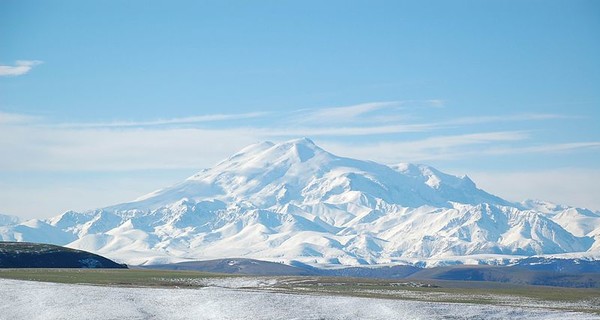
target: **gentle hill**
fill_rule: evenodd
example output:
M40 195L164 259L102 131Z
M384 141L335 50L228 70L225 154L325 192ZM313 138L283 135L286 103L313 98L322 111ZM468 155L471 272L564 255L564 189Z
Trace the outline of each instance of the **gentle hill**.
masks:
M293 266L304 269L315 275L324 276L342 277L365 278L394 279L402 279L407 277L412 274L421 270L421 268L409 265L379 266L348 267L325 269L304 264L296 261L297 262L293 262Z
M220 259L201 261L193 261L168 264L149 265L141 268L147 269L170 270L190 270L207 272L265 276L294 276L301 275L369 278L396 279L404 278L409 275L421 270L421 268L406 265L367 267L354 267L327 269L318 268L298 262L294 262L293 265L250 259L232 258L230 259Z
M0 268L127 268L126 266L115 262L101 256L84 251L47 244L20 242L0 242Z
M565 272L550 271L531 269L521 266L485 266L461 265L460 266L427 268L407 276L411 279L422 280L442 280L465 281L476 281L499 282L524 285L534 285L585 288L600 288L600 273L587 273Z
M144 269L165 270L188 270L217 273L264 276L310 276L356 278L387 279L463 281L476 282L497 282L518 285L536 285L561 287L600 288L600 261L591 261L576 259L527 258L517 262L510 266L464 265L424 268L407 265L328 268L320 268L294 261L292 266L279 263L248 259L232 258L201 261L194 261L168 264L143 266Z
M233 259L221 259L202 261L192 261L169 264L153 265L145 266L144 269L173 270L188 270L208 272L249 275L268 275L272 276L283 275L314 275L310 271L279 263L248 259L235 258Z

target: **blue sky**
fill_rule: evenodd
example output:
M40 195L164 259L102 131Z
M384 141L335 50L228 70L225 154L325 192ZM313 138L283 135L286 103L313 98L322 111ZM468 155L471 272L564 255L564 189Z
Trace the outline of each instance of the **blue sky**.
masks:
M245 145L262 140L281 141L305 135L329 151L342 155L388 163L407 162L427 163L449 173L470 175L481 188L512 200L538 198L600 210L600 200L596 186L600 178L600 3L596 1L159 1L4 1L0 2L0 206L0 212L28 218L53 216L69 209L89 209L125 201L180 180L223 159Z

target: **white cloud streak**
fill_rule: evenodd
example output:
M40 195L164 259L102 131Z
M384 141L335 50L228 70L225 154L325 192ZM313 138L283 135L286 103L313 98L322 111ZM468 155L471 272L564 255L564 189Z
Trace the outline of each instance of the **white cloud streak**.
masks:
M33 67L39 65L43 63L42 61L34 60L17 60L14 66L0 65L0 76L18 76L26 74L31 71Z
M360 145L355 144L323 143L324 148L346 156L372 160L385 163L412 162L423 162L437 160L449 161L470 158L478 158L494 156L503 156L533 154L547 154L566 153L594 149L600 149L600 142L583 142L548 144L532 146L509 146L516 142L524 142L531 138L528 133L518 131L494 132L446 136L439 136L418 140L402 142L383 142ZM498 146L497 143L505 143L510 145Z
M364 123L369 122L373 123L403 120L407 118L407 109L419 108L425 106L435 108L440 108L444 106L444 101L439 99L431 99L429 100L414 100L394 101L372 102L347 106L297 110L288 120L288 122L302 125L311 124L346 124L356 122Z
M0 150L11 156L0 157L0 169L7 171L31 170L46 171L115 171L153 169L200 168L212 166L220 160L247 145L263 139L249 131L240 129L212 130L189 128L149 129L136 128L120 129L74 129L35 127L0 127Z
M573 143L568 143L548 144L533 146L522 147L504 148L493 148L486 151L486 154L495 155L523 154L530 153L561 153L579 149L600 149L600 142L575 142Z
M290 136L353 136L416 132L422 132L460 127L468 125L494 123L537 121L560 119L571 119L576 117L557 114L551 114L529 113L493 116L460 117L443 121L416 123L409 110L425 106L432 108L439 108L444 107L444 101L436 98L431 100L414 100L379 102L366 103L348 106L313 109L302 109L292 113L280 115L281 120L289 125L283 130L274 129L267 135Z
M584 207L594 210L600 210L600 199L597 195L597 185L600 178L600 170L596 169L557 168L550 170L515 171L485 172L469 171L469 175L477 184L481 188L487 191L512 201L522 201L528 199L534 199L545 200L566 205Z
M213 114L176 118L147 121L121 121L109 122L87 123L68 123L55 125L56 127L75 128L108 128L131 127L141 127L160 126L184 124L204 123L211 122L257 118L269 114L265 112L252 112L250 113L228 114Z
M426 132L434 130L436 126L432 124L401 124L397 125L390 125L372 126L360 127L356 126L352 127L291 127L287 129L280 128L264 129L254 129L258 132L267 137L287 137L310 136L314 137L321 136L339 137L346 136L359 136L385 134L397 133Z
M398 106L402 103L398 101L392 101L388 102L376 102L366 103L348 106L312 109L298 110L305 113L296 120L301 123L321 123L342 122L354 120L358 117L374 111L395 106Z
M40 120L42 120L38 117L29 115L13 113L1 112L0 110L0 125L20 125L32 123L36 122Z
M169 171L170 178L158 177L145 171L135 173L129 172L125 174L106 177L99 175L90 176L85 174L66 180L60 179L60 172L52 182L46 179L42 182L29 176L17 182L10 181L0 181L0 202L2 212L18 216L23 220L35 218L48 218L69 210L81 211L103 207L132 200L142 195L179 182L188 176L176 171Z
M388 163L403 162L421 162L431 160L450 160L514 154L572 152L578 150L600 148L600 142L575 142L559 144L533 145L527 143L532 137L528 131L505 131L477 132L465 134L439 134L434 136L406 141L390 140L380 136L369 139L369 143L357 144L343 137L412 133L431 133L444 127L438 123L406 124L389 124L366 126L321 125L308 127L289 125L248 126L236 124L207 128L177 125L262 117L267 113L250 113L205 115L152 121L60 124L48 124L36 117L11 113L0 113L0 150L9 157L0 157L0 170L22 170L114 171L148 169L201 168L210 166L246 145L263 140L284 140L299 136L319 137L324 148L341 155ZM378 102L347 107L329 108L322 113L330 116L347 112L349 118L396 104L396 102ZM520 119L555 119L558 115L514 115L507 118ZM508 117L487 117L485 121L501 120ZM455 122L467 122L464 118Z
M394 112L383 113L401 106L391 103L374 103L347 107L333 108L319 114L331 117L346 115L346 123L295 123L282 121L299 113L308 114L306 110L295 113L260 113L218 114L148 121L92 123L54 124L32 115L0 112L0 172L55 172L59 174L71 172L118 172L114 175L131 176L131 171L148 170L189 170L193 171L212 166L247 145L263 140L284 140L300 136L316 137L317 143L327 150L340 155L386 163L440 161L463 159L487 159L509 155L567 153L600 149L600 142L596 141L541 144L536 144L532 132L523 130L479 132L457 135L452 126L477 123L559 119L562 115L540 114L528 114L474 118L460 118L434 123L394 122L373 122L375 118L393 116ZM600 179L598 172L577 171L531 173L523 172L504 173L476 172L469 175L485 189L511 200L519 200L524 197L546 199L596 208L600 208L595 193L595 183ZM88 208L126 200L165 185L165 179L152 182L150 178L139 187L138 181L118 183L104 181L102 188L86 188L86 192L77 192L78 186L42 186L24 185L14 188L14 183L0 182L0 199L6 212L32 217L37 206L24 207L21 202L34 197L49 208L55 206L48 214L75 207ZM199 127L210 122L258 118L255 126L243 125L244 121L227 123L227 127L221 126ZM62 203L55 198L68 198L73 194L82 201ZM368 136L368 143L357 143L359 136ZM108 195L107 190L120 189L127 190ZM360 122L367 116L371 122ZM413 136L413 140L398 141ZM392 138L385 134L399 134ZM94 182L84 181L82 185Z
M509 122L532 121L548 120L559 119L571 119L577 117L555 114L518 114L514 115L492 116L464 117L438 123L441 125L458 125L479 124L490 123Z
M529 134L519 131L504 131L502 132L491 132L470 134L456 135L438 136L410 141L393 141L364 144L360 145L356 144L323 143L324 147L342 155L364 159L370 159L376 161L387 163L406 162L416 162L439 159L454 159L466 156L470 152L465 152L465 147L479 146L478 149L483 145L488 145L499 142L509 142L522 141L529 138Z

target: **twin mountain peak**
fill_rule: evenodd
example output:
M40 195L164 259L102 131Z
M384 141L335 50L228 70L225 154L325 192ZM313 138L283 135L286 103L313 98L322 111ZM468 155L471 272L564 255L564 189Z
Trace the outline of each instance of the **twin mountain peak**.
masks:
M0 237L6 240L50 242L96 253L130 264L149 264L233 257L242 257L290 263L297 262L316 264L351 265L408 263L505 263L524 256L551 254L594 256L600 252L600 214L586 209L564 207L537 201L513 203L479 189L467 176L457 177L424 165L407 164L387 165L337 156L322 149L309 139L303 138L280 143L263 142L246 147L212 168L204 170L176 185L150 193L131 202L81 213L70 211L51 219L0 227Z

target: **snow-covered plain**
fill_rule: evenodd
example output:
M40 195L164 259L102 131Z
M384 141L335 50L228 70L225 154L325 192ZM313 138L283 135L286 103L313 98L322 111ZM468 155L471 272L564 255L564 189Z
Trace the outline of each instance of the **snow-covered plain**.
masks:
M256 290L209 287L198 289L162 289L107 287L83 285L72 285L0 279L0 319L179 319L393 319L600 319L600 317L589 314L555 311L539 308L530 308L452 303L442 303L333 296L288 294Z

